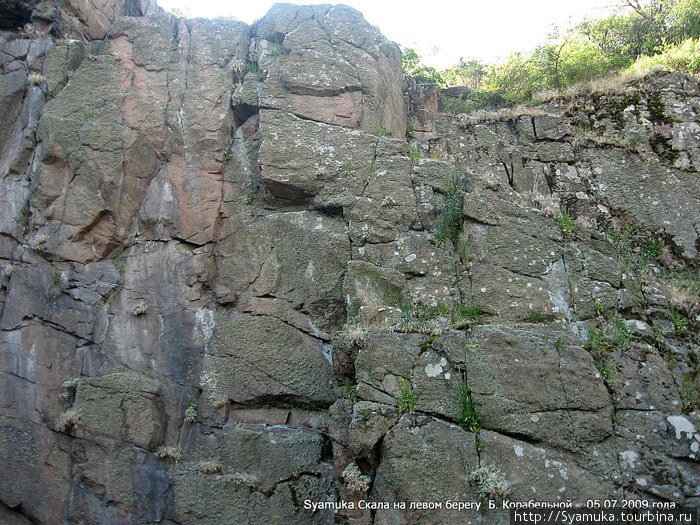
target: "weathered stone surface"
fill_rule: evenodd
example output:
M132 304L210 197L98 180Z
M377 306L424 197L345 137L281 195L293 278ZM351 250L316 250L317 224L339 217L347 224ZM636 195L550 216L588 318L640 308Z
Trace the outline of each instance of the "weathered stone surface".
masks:
M699 501L697 250L698 84L694 77L659 72L629 83L622 90L565 96L518 115L514 110L477 116L440 114L436 87L401 78L399 49L349 7L277 5L252 27L231 20L183 20L157 12L152 2L10 2L10 20L29 26L0 36L0 471L0 521L11 523L266 523L506 523L505 514L444 509L308 510L303 501L470 501L491 496L536 500L637 498L691 505ZM499 494L485 494L477 479L493 472Z
M203 370L200 382L206 396L214 403L232 401L236 403L263 402L277 399L281 402L327 406L332 402L332 368L325 355L322 342L299 331L274 317L247 315L234 315L229 318L224 314L219 314L215 319L214 333L203 364Z
M405 115L402 91L402 78L399 47L386 40L353 9L343 5L301 6L277 4L253 27L254 59L266 73L262 81L249 73L233 102L285 110L305 118L337 125L371 131L380 128L385 129L396 138L403 138L405 131Z
M460 501L472 501L474 497L469 482L469 476L478 466L478 456L473 435L456 426L438 420L422 419L414 422L409 418L404 418L385 437L382 448L382 461L376 475L372 495L383 501ZM421 522L452 522L477 517L477 512L451 510L443 508L439 510L379 510L375 516L375 522L383 524Z
M598 442L612 433L612 409L609 397L591 356L581 348L566 343L567 336L559 332L528 328L501 327L493 325L476 328L471 339L472 347L466 350L465 359L469 387L480 412L484 427L554 443L562 447L576 449L588 442ZM512 381L511 377L518 377L518 381Z

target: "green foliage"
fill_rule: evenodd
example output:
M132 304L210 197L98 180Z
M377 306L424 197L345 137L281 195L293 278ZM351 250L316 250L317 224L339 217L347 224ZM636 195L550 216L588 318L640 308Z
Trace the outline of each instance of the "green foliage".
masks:
M420 55L412 48L407 48L403 50L402 57L402 68L405 73L423 82L429 82L438 84L442 84L443 80L440 74L435 68L428 66L422 64Z
M468 306L460 305L451 313L453 324L459 324L465 322L475 322L484 312L483 307L479 304L473 304Z
M623 350L629 348L631 341L631 334L623 318L618 315L603 330L596 328L592 328L588 330L588 338L587 347L594 352L598 353L611 350L615 348Z
M413 135L415 131L414 126L410 124L408 124L406 130L406 135L410 137L413 136Z
M350 175L354 174L355 170L355 169L352 164L348 163L347 163L343 165L343 170L346 175Z
M345 377L343 380L343 388L345 392L346 397L351 403L355 403L357 400L357 384L353 383L349 378Z
M696 369L688 373L684 374L679 391L684 402L684 409L688 412L700 409L700 374L698 371L696 365ZM693 364L697 365L697 362Z
M618 315L613 319L612 328L612 341L614 345L622 349L626 349L629 348L631 335L627 326L623 318Z
M641 72L649 71L654 69L677 70L686 73L696 73L700 72L700 39L696 38L689 38L679 44L671 44L666 46L657 54L650 56L642 56L633 63L630 68L632 71Z
M413 147L409 152L409 157L413 160L415 161L420 159L420 153L417 147Z
M373 131L374 134L378 136L383 137L390 136L390 132L387 127L383 124L378 125Z
M617 383L617 370L614 362L611 357L604 358L606 357L599 356L596 360L596 364L600 374L602 378L608 387L613 388Z
M459 234L462 230L463 225L462 220L462 198L457 190L452 190L443 195L443 200L442 207L438 209L438 214L435 239L438 245L443 246L446 239L451 239L456 245Z
M573 235L575 228L574 216L570 214L565 206L562 206L560 213L556 220L560 227L564 236L569 237Z
M460 58L458 64L442 71L441 76L445 85L458 86L464 86L477 91L482 85L484 79L488 72L488 66L474 59L468 60L464 60L464 58Z
M676 330L682 331L686 329L689 323L688 318L676 310L674 308L671 312L672 320Z
M603 311L603 307L601 302L597 299L595 299L594 302L594 306L595 312L597 316L602 317L604 312Z
M400 414L413 412L416 406L416 400L414 395L412 392L410 383L404 378L400 378L399 387L399 394L397 400L397 407Z
M225 151L224 150L223 157L225 161L230 161L233 157L233 155L231 151L229 150Z
M31 216L32 215L29 203L28 201L21 209L21 216L19 221L22 226L25 233L28 229Z
M471 432L478 431L481 427L479 420L479 413L473 402L470 390L468 386L467 374L465 370L459 370L458 387L458 393L461 410L457 420L460 425Z
M486 65L474 60L460 59L458 64L439 72L421 65L419 56L410 48L404 52L405 70L415 71L420 77L449 86L466 86L473 90L466 99L443 98L443 112L463 113L493 106L494 102L513 104L531 102L537 92L565 89L576 84L619 73L629 69L643 71L659 67L691 73L700 72L700 0L631 0L622 8L605 18L588 19L567 30L555 29L547 40L528 53L515 53L495 64Z
M439 301L436 306L423 306L417 307L409 303L405 303L399 306L402 314L401 321L401 329L410 332L427 332L429 328L428 322L434 319L448 315L450 316L451 322L457 329L461 328L464 323L474 323L483 313L483 308L480 304L464 305L458 305L451 309Z
M588 330L588 347L594 350L608 350L609 345L604 333L598 329L593 328Z
M251 63L247 63L244 67L244 72L247 73L253 73L257 74L262 72L262 70L259 65L258 62L249 62Z

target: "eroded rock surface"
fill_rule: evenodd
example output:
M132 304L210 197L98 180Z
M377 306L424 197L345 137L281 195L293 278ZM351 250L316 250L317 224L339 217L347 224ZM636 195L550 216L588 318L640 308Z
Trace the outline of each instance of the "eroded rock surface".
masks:
M501 499L571 500L637 498L696 506L700 500L698 364L699 81L676 73L657 73L606 93L583 93L532 107L527 114L502 112L479 117L441 113L439 89L402 77L399 50L350 7L277 5L253 26L229 20L180 20L147 2L0 3L0 209L0 470L0 520L4 523L284 523L423 524L469 520L500 524L503 514L449 509L402 509L393 502ZM390 509L309 510L303 503L342 501L390 502Z

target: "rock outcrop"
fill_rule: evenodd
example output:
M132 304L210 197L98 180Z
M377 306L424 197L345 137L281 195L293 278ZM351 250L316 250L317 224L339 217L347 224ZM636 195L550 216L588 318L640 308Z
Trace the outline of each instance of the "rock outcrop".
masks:
M277 5L253 26L230 20L177 19L148 2L3 2L0 9L0 139L0 520L4 523L286 523L499 523L508 516L472 509L394 507L393 502L528 500L638 499L699 505L698 303L700 88L697 78L658 72L601 92L584 92L523 109L468 116L441 112L439 89L402 78L400 51L350 7ZM305 502L389 502L389 508L311 509Z

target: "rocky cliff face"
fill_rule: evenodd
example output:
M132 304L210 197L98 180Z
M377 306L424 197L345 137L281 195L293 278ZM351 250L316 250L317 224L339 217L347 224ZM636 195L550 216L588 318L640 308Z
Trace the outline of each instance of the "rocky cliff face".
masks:
M303 501L473 501L490 498L584 501L597 498L634 498L699 504L698 364L699 80L663 72L613 89L556 99L526 111L466 117L442 113L437 88L402 78L399 49L345 6L276 6L254 26L227 20L180 20L144 2L36 3L0 1L3 20L14 21L0 37L0 351L0 520L4 523L350 523L361 524L501 522L502 514L448 509L309 510Z

